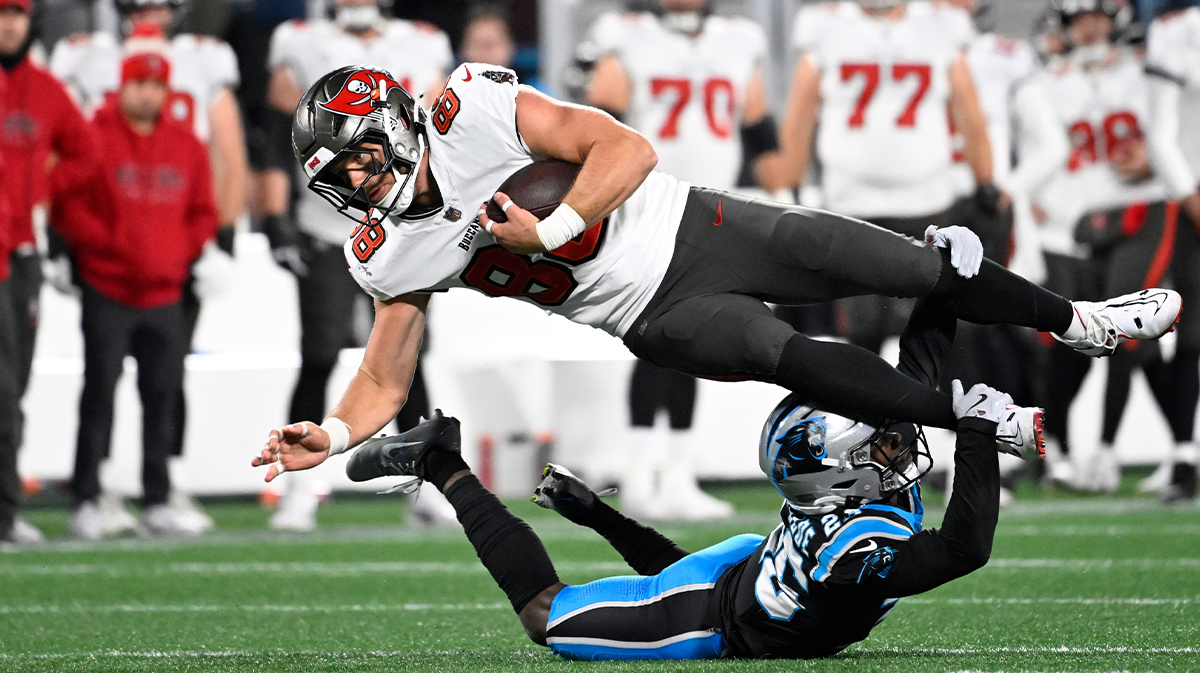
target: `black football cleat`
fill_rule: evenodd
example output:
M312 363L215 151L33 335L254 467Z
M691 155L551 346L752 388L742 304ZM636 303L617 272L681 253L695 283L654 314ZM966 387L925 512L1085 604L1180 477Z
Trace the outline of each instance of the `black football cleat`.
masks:
M421 421L417 426L401 434L376 438L361 444L346 464L346 474L352 481L361 482L384 476L413 476L424 479L424 457L432 450L460 452L461 448L459 421L453 417L445 417L439 409L434 411L430 419Z
M615 493L617 489L608 489L598 494L564 467L549 462L543 470L543 480L536 488L530 500L541 507L555 511L567 519L580 525L587 525L601 497Z
M1166 504L1187 504L1195 501L1200 483L1198 476L1198 469L1196 465L1183 462L1178 462L1173 466L1171 482L1163 492L1162 501Z

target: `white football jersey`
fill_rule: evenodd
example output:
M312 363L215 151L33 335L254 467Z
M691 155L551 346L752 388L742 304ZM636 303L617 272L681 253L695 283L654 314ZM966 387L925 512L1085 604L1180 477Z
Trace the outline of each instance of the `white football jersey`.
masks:
M374 226L360 225L343 247L352 275L369 295L384 300L408 293L469 287L488 295L519 298L576 321L622 337L649 301L667 271L689 186L666 174L655 172L611 215L573 241L550 253L528 256L507 252L472 218L508 176L536 159L519 134L516 117L517 82L514 72L492 65L467 63L456 69L447 81L447 89L432 112L429 128L429 164L444 201L441 211L420 219L390 218Z
M1180 121L1178 142L1194 174L1200 175L1200 127L1195 122L1200 116L1200 7L1193 7L1183 11L1168 14L1152 21L1147 37L1147 68L1160 75L1166 76L1182 85L1179 115Z
M1065 59L1048 78L1048 94L1057 118L1070 137L1071 148L1068 160L1034 198L1048 216L1041 229L1043 248L1061 254L1078 254L1073 234L1077 221L1086 214L1115 208L1141 201L1152 202L1167 199L1166 186L1155 177L1136 183L1125 182L1109 162L1110 155L1122 139L1144 136L1149 105L1148 81L1141 60L1126 50L1112 66L1085 71Z
M694 38L665 27L656 15L645 13L613 13L602 16L592 28L591 39L603 52L616 55L630 80L633 93L624 121L650 139L659 157L657 169L698 185L727 190L734 188L742 160L740 131L748 84L766 54L766 38L761 28L748 19L717 16L706 17L701 30Z
M236 56L228 44L210 36L182 34L170 39L169 46L171 96L167 103L167 111L179 121L192 124L197 135L206 143L211 133L208 112L213 101L223 87L236 88L240 80ZM85 113L89 114L104 103L106 96L120 88L120 66L123 56L121 43L110 33L98 32L72 36L59 42L53 50L49 66L51 71L67 85Z
M1037 56L1033 49L1024 42L990 33L977 35L967 50L967 60L971 70L981 108L986 121L993 160L993 180L1000 185L1006 185L1011 169L1014 122L1012 111L1016 89L1039 70ZM957 195L973 194L976 187L974 175L962 156L961 149L956 146L954 176ZM955 138L956 145L961 145L961 138Z
M418 98L427 88L437 88L454 63L447 34L429 24L393 19L382 22L382 36L365 40L340 28L330 20L290 21L278 26L272 36L267 66L273 71L281 66L289 67L296 85L305 91L322 76L343 66L359 64L385 69L410 93ZM296 205L297 224L302 231L329 244L341 245L355 227L354 222L330 209L328 202L310 190L303 189Z
M949 72L954 59L968 46L974 32L969 16L958 8L915 0L908 2L904 17L895 21L882 21L866 15L856 1L807 6L796 17L793 44L798 50L812 54L821 73L821 108L815 148L822 165L826 208L861 217L917 217L948 209L955 196L952 174L952 146L947 112L950 93Z

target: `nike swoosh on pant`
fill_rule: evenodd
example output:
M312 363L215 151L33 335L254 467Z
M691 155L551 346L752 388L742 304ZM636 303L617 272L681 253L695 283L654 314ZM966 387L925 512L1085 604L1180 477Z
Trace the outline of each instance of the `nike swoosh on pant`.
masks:
M717 219L713 223L714 226L721 226L723 222L722 207L722 202L718 200L717 213Z

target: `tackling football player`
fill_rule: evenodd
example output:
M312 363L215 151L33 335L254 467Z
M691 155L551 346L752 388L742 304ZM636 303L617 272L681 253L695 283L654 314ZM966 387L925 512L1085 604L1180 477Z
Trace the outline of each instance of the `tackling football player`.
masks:
M818 405L944 428L957 427L950 395L913 381L864 348L809 339L774 317L765 302L799 304L867 293L927 299L956 318L979 323L1012 323L1045 331L1085 353L1104 356L1128 339L1160 337L1172 327L1181 308L1177 292L1155 289L1103 303L1070 302L983 259L979 239L964 228L928 229L925 243L833 213L751 199L682 183L653 169L657 158L646 139L601 111L563 103L517 83L513 71L469 62L455 70L430 116L386 72L360 67L342 68L320 79L301 100L293 125L294 147L312 187L349 215L365 219L345 246L350 271L376 302L376 320L363 363L340 402L321 425L308 421L272 431L257 464L272 463L268 481L285 470L306 469L373 436L404 403L418 353L429 293L467 286L490 295L516 297L623 339L633 353L649 362L699 376L772 380ZM582 165L573 185L550 216L540 220L495 190L507 176L537 157L552 157ZM1037 443L1031 411L1006 415L1000 431L1022 447ZM493 222L480 206L493 197L507 213L506 222Z
M568 659L814 658L832 655L863 639L887 616L899 598L924 592L982 567L989 559L999 511L999 477L997 429L1013 411L1010 397L980 383L965 394L955 380L952 406L957 434L953 493L940 529L922 530L923 509L918 480L931 465L922 432L911 424L839 414L812 406L797 394L788 396L767 419L759 445L759 465L786 500L781 510L782 523L767 536L739 535L691 555L657 532L613 510L566 470L550 464L533 501L601 534L639 575L612 577L577 586L562 584L538 536L479 483L461 457L457 420L436 414L411 432L369 441L347 462L347 474L358 481L385 475L413 475L439 486L452 503L479 558L508 597L530 638ZM939 366L953 338L956 321L927 301L920 303L903 336L899 376L911 376L915 386L936 384Z

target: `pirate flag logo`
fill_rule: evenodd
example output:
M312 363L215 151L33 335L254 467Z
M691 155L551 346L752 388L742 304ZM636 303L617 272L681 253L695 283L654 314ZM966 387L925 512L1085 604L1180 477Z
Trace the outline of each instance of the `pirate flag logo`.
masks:
M350 76L336 96L319 106L329 111L345 115L365 117L379 107L386 107L387 92L393 87L399 87L398 83L381 71L359 70Z

